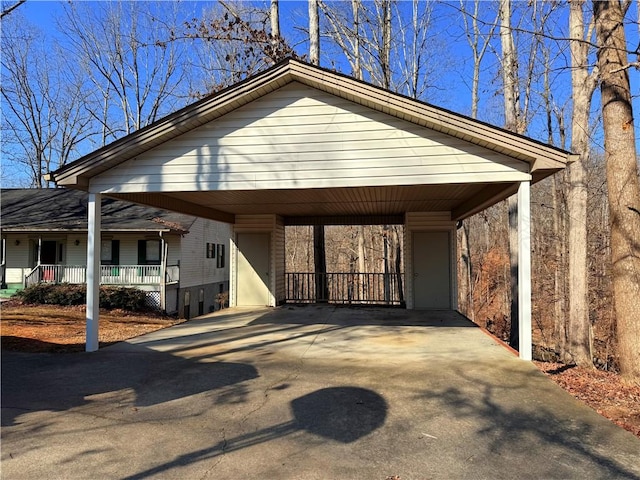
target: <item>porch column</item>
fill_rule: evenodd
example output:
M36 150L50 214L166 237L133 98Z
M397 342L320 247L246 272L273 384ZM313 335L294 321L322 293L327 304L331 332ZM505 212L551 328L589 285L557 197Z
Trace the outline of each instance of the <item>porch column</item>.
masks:
M520 183L517 194L518 209L517 218L518 248L518 304L519 322L518 326L519 336L519 356L524 360L531 361L532 357L531 286L531 252L530 229L530 181Z
M99 346L98 334L99 326L99 298L100 276L100 257L101 235L101 194L96 194L90 193L88 200L88 231L86 284L87 288L86 313L86 351L90 352L98 350Z

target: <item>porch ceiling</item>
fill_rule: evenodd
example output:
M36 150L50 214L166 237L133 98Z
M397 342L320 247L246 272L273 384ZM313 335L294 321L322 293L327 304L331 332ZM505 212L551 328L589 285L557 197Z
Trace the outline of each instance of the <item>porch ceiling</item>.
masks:
M514 193L516 185L508 183L474 183L470 184L451 184L308 189L254 190L180 192L126 194L108 195L118 198L135 202L232 223L234 215L263 214L275 214L286 218L337 217L352 218L354 223L362 223L364 217L402 216L407 212L451 211L452 219L464 218Z

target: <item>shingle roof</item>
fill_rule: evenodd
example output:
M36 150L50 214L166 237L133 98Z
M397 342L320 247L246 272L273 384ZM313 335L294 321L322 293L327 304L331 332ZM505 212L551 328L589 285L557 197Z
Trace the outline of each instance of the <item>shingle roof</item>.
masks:
M3 231L87 231L87 212L88 194L82 191L66 189L0 189L0 226ZM143 231L187 233L196 217L103 197L102 206L102 231Z

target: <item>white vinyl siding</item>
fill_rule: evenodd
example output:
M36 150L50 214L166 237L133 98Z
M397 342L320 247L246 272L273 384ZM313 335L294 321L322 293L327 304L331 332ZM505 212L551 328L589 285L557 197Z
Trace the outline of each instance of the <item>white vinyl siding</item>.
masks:
M225 268L217 268L217 248L216 252L216 258L206 258L206 243L212 243L225 245L225 254L228 258L229 240L231 233L231 225L199 218L190 226L189 233L184 236L181 243L180 285L184 288L206 284L223 282L229 279L229 260L225 258Z
M272 266L272 270L275 274L271 275L275 294L275 299L276 305L283 303L286 299L285 276L285 228L281 218L277 218L275 229L271 233Z
M6 256L5 260L6 268L6 282L9 284L23 284L25 275L31 270L30 263L29 236L17 234L8 234L6 237ZM19 241L19 245L15 244Z
M87 242L87 235L84 233L72 234L68 235L66 246L66 265L77 266L86 266ZM76 239L80 244L75 245Z
M146 152L92 179L90 190L117 193L154 191L249 190L291 188L319 188L334 187L512 181L529 180L529 164L478 146L293 82L281 89Z

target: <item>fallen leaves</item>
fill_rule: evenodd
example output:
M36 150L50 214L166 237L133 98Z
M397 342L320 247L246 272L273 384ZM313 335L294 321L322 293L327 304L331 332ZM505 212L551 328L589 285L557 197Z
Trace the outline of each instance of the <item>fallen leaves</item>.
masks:
M547 362L534 362L547 376L576 398L588 405L600 414L637 436L640 437L640 386L626 384L617 373Z

